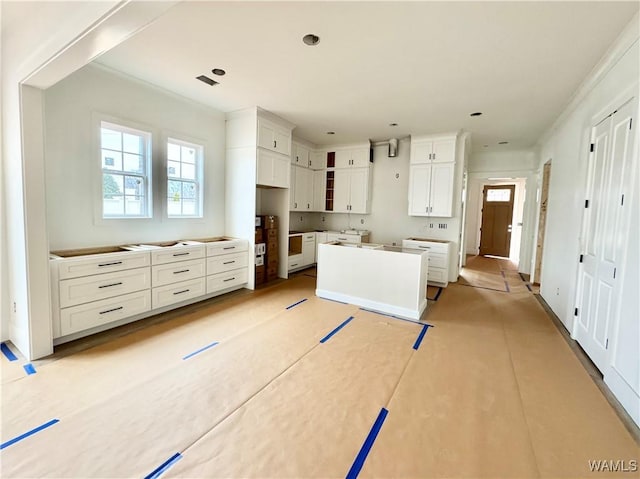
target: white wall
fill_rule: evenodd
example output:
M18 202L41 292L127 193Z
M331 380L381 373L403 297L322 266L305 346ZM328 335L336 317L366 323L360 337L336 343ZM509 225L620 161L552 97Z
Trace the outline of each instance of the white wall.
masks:
M585 197L590 127L634 95L638 102L638 80L640 76L640 50L638 44L638 15L631 23L584 84L574 101L540 142L539 169L547 160L552 159L547 223L542 263L541 294L571 333L574 328L574 315L578 262L578 257L581 251L581 227ZM624 263L623 284L619 315L612 323L618 333L609 336L611 350L617 353L610 359L618 365L604 371L604 377L614 393L629 412L636 411L634 419L640 424L638 380L639 347L638 324L638 292L640 288L637 271L639 265L637 234L639 210L638 201L638 151L636 147L633 161L635 165L635 200L631 202L633 222L627 258ZM637 135L639 121L634 120Z
M370 242L389 244L401 244L402 239L414 236L452 241L450 273L450 281L457 280L458 249L461 219L461 195L464 154L464 139L459 136L454 192L454 218L438 218L416 217L408 215L408 192L410 141L406 139L399 142L398 155L389 159L387 146L374 146L374 156L372 180L371 215L327 213L291 213L291 229L302 229L305 224L311 229L315 228L331 230L354 229L366 229L371 231ZM447 229L437 228L440 223L447 224ZM298 220L303 215L309 215L310 219Z
M46 137L45 145L47 212L50 248L54 250L80 247L193 238L224 234L224 196L225 119L223 114L152 86L93 65L87 65L47 90L45 94ZM100 177L98 125L94 118L97 113L136 124L152 133L153 185L153 219L104 220L100 217L101 185ZM202 219L169 219L163 210L164 200L164 139L166 134L202 142L205 148L204 179L204 214Z

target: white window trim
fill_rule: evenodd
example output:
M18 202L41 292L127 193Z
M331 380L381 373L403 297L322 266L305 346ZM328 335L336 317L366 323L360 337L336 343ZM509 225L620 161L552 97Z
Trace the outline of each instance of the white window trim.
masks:
M156 137L155 130L152 126L98 112L93 112L91 124L92 132L93 154L91 158L93 183L93 202L94 224L98 226L111 226L131 224L131 220L141 224L152 222L155 211L154 198L156 191L153 172L155 167L153 157L154 142ZM101 137L102 122L110 123L136 133L142 133L150 135L147 147L147 210L145 216L123 216L103 217L103 171L101 159L102 150Z
M206 153L207 149L205 140L189 136L178 132L170 131L163 131L162 140L162 186L159 190L162 196L163 219L169 221L189 221L195 223L204 223L206 198L206 180L205 173ZM200 193L198 206L199 214L188 216L170 216L168 212L168 180L169 180L167 168L168 156L168 143L170 140L175 143L180 145L199 147L201 154L196 166L196 172L198 180Z

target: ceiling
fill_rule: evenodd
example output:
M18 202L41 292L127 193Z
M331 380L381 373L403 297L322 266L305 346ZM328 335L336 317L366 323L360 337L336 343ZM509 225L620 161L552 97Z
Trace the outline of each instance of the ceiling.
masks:
M572 95L639 8L636 2L394 2L186 2L176 5L146 29L98 58L101 64L226 112L258 105L298 125L293 134L318 145L346 143L466 129L472 133L473 149L531 148L567 105ZM308 32L320 36L320 44L310 47L301 41ZM194 79L204 73L221 83L212 87ZM226 75L218 78L210 72L214 67L226 70ZM483 112L483 116L470 118L470 112ZM497 146L500 141L509 141L507 146Z

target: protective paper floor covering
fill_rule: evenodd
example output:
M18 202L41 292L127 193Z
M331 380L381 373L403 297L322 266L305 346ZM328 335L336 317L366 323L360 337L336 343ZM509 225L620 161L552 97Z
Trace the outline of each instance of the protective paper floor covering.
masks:
M175 454L182 455L161 477L345 477L382 407L389 413L364 463L360 477L587 477L589 459L638 460L639 448L538 303L516 273L498 261L481 258L467 271L484 284L507 280L511 294L452 284L429 307L424 319L431 325L417 350L413 347L423 326L314 297L315 279L301 274L286 282L237 298L201 307L96 347L53 361L34 362L38 373L28 376L2 356L2 443L55 418L61 421L0 451L1 477L145 477ZM319 342L351 316L355 317L323 343ZM216 341L220 343L190 358L182 358ZM297 307L285 308L305 298Z

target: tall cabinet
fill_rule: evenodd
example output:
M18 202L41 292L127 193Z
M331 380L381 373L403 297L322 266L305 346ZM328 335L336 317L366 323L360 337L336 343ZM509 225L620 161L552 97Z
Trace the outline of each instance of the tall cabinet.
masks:
M453 217L453 197L455 174L456 134L443 136L431 136L413 137L411 143L409 188L408 205L408 215L415 216Z
M230 236L247 240L251 252L255 247L255 216L260 213L278 216L280 223L278 231L279 258L287 258L289 207L290 169L292 146L292 132L294 125L267 111L257 107L227 113L226 132L225 186L225 233ZM267 188L268 194L268 202L263 198L262 207L263 211L257 212L257 188ZM253 289L255 285L254 277L255 265L251 260L247 266L248 288ZM279 277L287 278L287 266L285 262L279 265L278 273Z

